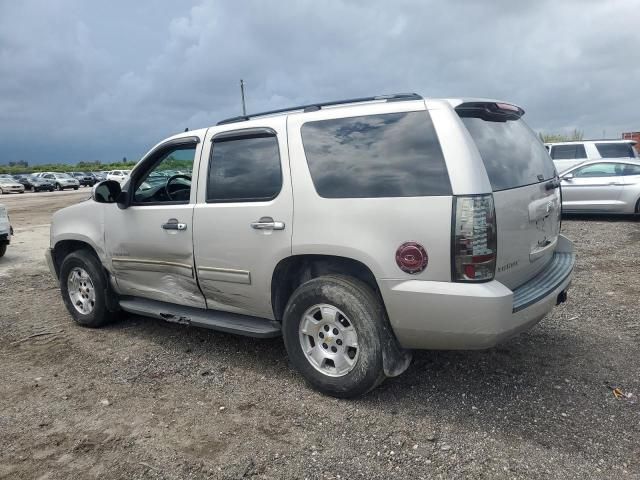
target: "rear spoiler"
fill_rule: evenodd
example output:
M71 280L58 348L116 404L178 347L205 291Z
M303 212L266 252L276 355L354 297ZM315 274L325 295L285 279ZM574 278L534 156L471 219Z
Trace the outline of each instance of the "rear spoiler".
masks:
M499 121L516 120L520 118L524 115L525 111L521 108L515 105L501 102L489 102L476 101L463 103L454 108L461 117L472 117L492 121Z

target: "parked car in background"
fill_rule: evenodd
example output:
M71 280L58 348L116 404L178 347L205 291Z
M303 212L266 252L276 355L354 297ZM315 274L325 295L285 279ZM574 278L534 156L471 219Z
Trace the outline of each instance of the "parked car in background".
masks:
M587 140L583 141L545 143L558 172L562 173L574 166L585 161L601 159L634 159L638 157L637 151L635 149L636 142L632 140Z
M565 171L561 176L562 198L563 211L567 213L606 213L627 214L640 213L640 161L618 159L620 160L603 159L584 162Z
M49 180L42 177L38 177L34 175L16 175L16 180L24 186L25 190L29 190L33 192L46 191L53 191L55 188L54 184Z
M135 167L128 182L106 181L94 187L91 200L57 211L53 217L47 262L60 284L62 299L75 322L92 328L106 324L119 309L171 321L257 337L283 336L290 360L312 386L333 396L348 397L366 393L388 376L400 375L410 363L412 349L485 349L531 327L566 298L574 263L573 243L560 234L560 186L553 163L535 133L522 121L523 109L501 101L450 99L424 99L412 93L314 105L230 119L209 128L181 133L158 144ZM194 175L179 173L161 179L163 170L178 160Z
M128 179L131 171L129 170L112 170L114 171L110 171L107 175L107 180L114 180L122 184Z
M82 172L68 172L69 175L77 180L78 180L80 186L92 186L96 183L96 179L92 175Z
M100 172L89 172L89 176L90 174L94 179L96 184L97 183L106 180L106 173Z
M0 194L17 193L24 193L25 187L20 183L12 177L8 178L0 177Z
M65 173L54 173L44 173L42 177L52 182L57 190L61 191L65 189L71 189L78 190L80 184L78 180Z
M11 226L9 217L7 209L5 205L0 204L0 257L2 257L6 254L7 247L10 243L11 237L13 234L13 230Z

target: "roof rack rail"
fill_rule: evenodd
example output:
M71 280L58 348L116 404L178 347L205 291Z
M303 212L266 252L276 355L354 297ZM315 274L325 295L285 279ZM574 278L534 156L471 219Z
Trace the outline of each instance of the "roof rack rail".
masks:
M365 97L333 101L303 105L268 111L247 115L236 116L219 121L216 125L221 125L245 121L253 118L284 113L288 112L299 111L310 112L319 110L324 107L355 103L359 103L384 100L388 102L399 101L422 100L423 97L415 93L397 93L399 94L384 95L369 97Z

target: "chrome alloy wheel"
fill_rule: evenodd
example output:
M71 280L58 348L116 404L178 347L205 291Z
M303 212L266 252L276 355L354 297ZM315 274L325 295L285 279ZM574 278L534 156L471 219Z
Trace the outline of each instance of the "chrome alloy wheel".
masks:
M96 298L94 286L88 273L83 268L75 267L69 273L67 284L68 292L71 302L79 313L86 315L90 314L94 309Z
M357 363L359 349L357 333L353 325L344 313L334 306L326 304L319 304L311 307L305 311L299 327L299 338L304 355L313 367L324 375L335 377L340 377L349 373Z

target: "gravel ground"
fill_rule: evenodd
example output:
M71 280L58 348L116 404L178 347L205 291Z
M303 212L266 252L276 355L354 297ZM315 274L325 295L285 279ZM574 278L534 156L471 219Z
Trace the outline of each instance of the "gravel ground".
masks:
M564 234L575 241L579 256L575 278L568 300L531 331L490 350L478 352L418 352L407 373L389 381L362 399L349 401L327 398L310 390L288 364L281 339L256 340L131 316L103 330L88 330L73 325L42 259L52 211L88 196L81 192L4 196L0 200L8 205L17 236L0 264L0 478L41 479L96 478L334 479L443 478L640 478L640 315L638 310L640 219L572 218L563 221ZM624 394L618 399L612 391L617 386Z

